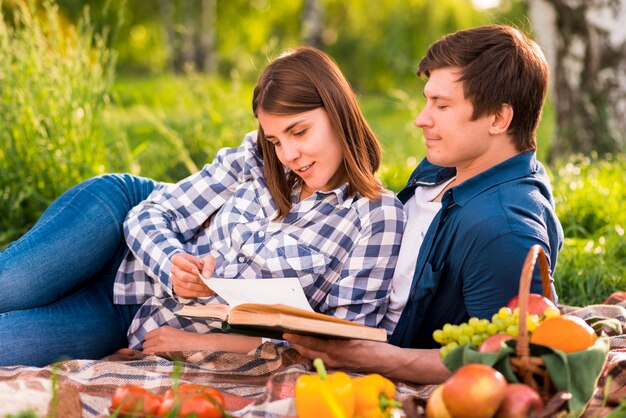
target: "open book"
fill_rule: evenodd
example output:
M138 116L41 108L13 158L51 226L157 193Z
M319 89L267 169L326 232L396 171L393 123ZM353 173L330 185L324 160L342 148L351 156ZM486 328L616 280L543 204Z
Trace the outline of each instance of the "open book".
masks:
M379 341L386 341L387 335L384 329L371 327L341 319L332 316L314 312L308 302L298 279L218 279L212 278L204 281L208 286L225 300L229 304L186 305L175 315L221 321L223 331L281 339L284 332L312 335L327 338L360 339Z

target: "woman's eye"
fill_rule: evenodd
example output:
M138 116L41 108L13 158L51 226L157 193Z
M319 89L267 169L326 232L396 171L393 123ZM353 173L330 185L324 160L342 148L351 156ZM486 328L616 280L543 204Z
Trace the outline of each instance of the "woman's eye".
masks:
M297 131L292 134L297 137L303 136L306 133L307 129L302 129L304 130Z
M449 107L446 105L439 105L438 104L437 109L442 110L446 109L447 108Z

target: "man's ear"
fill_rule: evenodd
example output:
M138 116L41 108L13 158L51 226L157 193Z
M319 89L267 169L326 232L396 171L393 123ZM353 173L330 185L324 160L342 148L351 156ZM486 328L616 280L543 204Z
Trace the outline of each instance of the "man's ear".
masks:
M498 112L493 115L493 119L489 131L489 133L494 135L506 133L507 132L512 120L514 112L513 108L509 104L503 103Z

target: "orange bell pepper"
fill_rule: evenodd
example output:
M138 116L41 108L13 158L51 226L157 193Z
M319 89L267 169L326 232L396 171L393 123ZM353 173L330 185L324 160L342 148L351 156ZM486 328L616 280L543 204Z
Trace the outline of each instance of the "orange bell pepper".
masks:
M352 418L354 413L355 404L354 393L350 376L342 372L336 372L328 375L321 359L317 358L312 362L317 371L317 375L302 375L297 379L295 389L295 398L296 410L299 418Z
M400 402L394 400L396 389L394 383L378 374L370 374L365 376L357 377L352 379L355 397L355 413L354 418L382 418L389 417L392 409L401 406Z

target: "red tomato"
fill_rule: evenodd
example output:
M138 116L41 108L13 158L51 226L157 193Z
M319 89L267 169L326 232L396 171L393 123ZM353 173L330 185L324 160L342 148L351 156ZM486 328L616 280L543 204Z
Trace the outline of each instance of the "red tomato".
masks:
M185 417L194 416L198 418L222 418L224 415L224 402L223 395L217 389L195 384L181 384L176 391L169 389L164 395L158 411L158 416L165 416L171 411L177 408L177 417Z
M140 387L133 385L127 385L116 388L112 398L111 408L116 411L133 414L154 415L158 412L159 407L161 403L161 398Z

